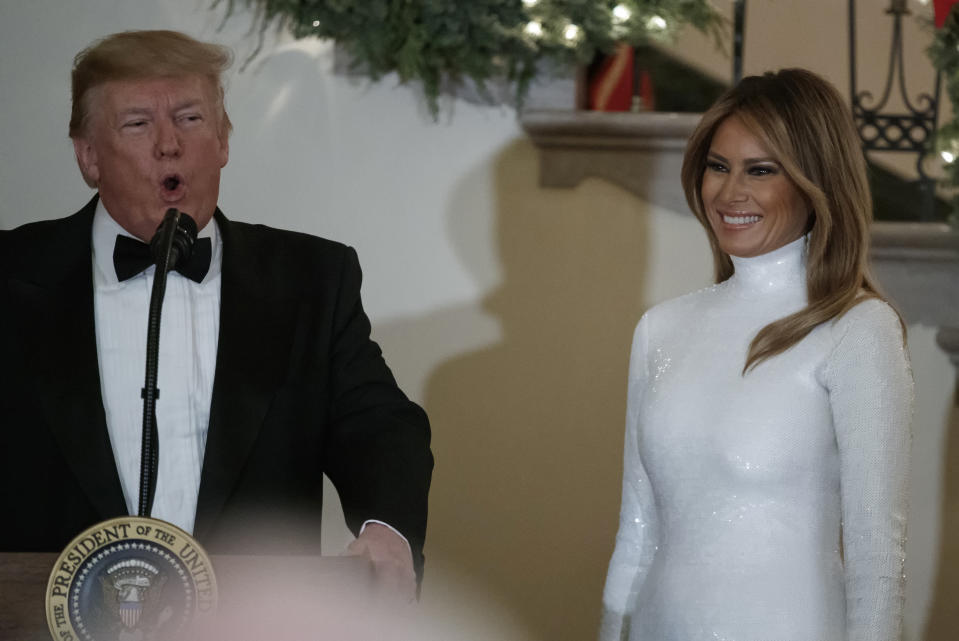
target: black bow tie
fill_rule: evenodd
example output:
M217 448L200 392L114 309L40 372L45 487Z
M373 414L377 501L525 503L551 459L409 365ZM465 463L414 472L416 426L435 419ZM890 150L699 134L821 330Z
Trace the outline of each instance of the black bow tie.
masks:
M154 264L149 245L137 239L117 234L113 256L114 267L119 281L124 281L135 276ZM181 261L175 269L184 276L198 283L202 282L209 269L212 253L212 244L209 237L196 239L189 261Z

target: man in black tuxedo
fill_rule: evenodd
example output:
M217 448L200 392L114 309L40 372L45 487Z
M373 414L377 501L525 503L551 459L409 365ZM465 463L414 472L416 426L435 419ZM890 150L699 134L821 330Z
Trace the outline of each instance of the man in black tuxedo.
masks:
M421 568L432 460L427 417L398 388L374 341L360 299L360 271L355 251L343 245L303 234L230 221L217 208L220 171L228 160L230 123L225 111L220 75L230 61L228 51L171 31L115 33L77 55L74 67L71 136L82 175L99 192L81 211L66 218L30 224L0 234L0 476L4 525L0 530L0 550L58 551L88 525L137 510L135 473L139 465L139 421L130 419L140 401L144 344L127 336L128 328L146 326L146 297L153 271L123 275L113 241L121 235L149 242L167 209L173 206L196 219L209 261L187 278L171 271L161 337L159 423L160 470L154 514L189 529L210 552L318 552L323 472L331 478L339 493L349 527L358 535L349 551L370 556L379 576L411 595Z

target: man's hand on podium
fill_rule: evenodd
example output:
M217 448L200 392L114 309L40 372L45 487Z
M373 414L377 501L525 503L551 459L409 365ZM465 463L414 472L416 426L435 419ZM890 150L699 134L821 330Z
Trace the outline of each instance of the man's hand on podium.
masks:
M384 592L392 593L404 600L413 601L416 596L416 581L412 558L409 546L403 538L386 526L376 523L367 523L360 535L346 549L346 555L359 555L367 557L373 563L376 587Z

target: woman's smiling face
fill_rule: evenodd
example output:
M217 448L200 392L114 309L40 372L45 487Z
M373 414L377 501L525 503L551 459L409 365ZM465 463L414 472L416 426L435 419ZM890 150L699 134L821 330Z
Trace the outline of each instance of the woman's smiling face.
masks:
M780 163L735 114L726 118L717 128L712 139L701 184L700 192L707 219L717 238L721 249L727 254L740 257L753 257L775 250L801 237L806 231L809 218L809 208L802 193L785 173Z

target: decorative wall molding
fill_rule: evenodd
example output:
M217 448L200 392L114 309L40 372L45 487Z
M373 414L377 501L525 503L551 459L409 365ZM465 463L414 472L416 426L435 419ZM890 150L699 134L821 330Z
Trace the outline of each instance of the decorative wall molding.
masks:
M688 113L645 112L638 113L559 110L528 110L522 113L521 124L540 150L540 184L545 187L572 188L588 177L605 179L650 202L680 212L688 210L680 183L680 170L686 142L702 114Z
M872 265L882 287L899 308L908 323L917 323L938 327L937 344L946 352L954 366L959 367L959 232L949 225L936 223L907 223L877 222L872 227Z
M535 110L523 112L521 124L537 145L545 149L561 147L591 149L623 149L628 150L673 149L683 150L687 140L703 114L664 112L607 112L558 110Z

